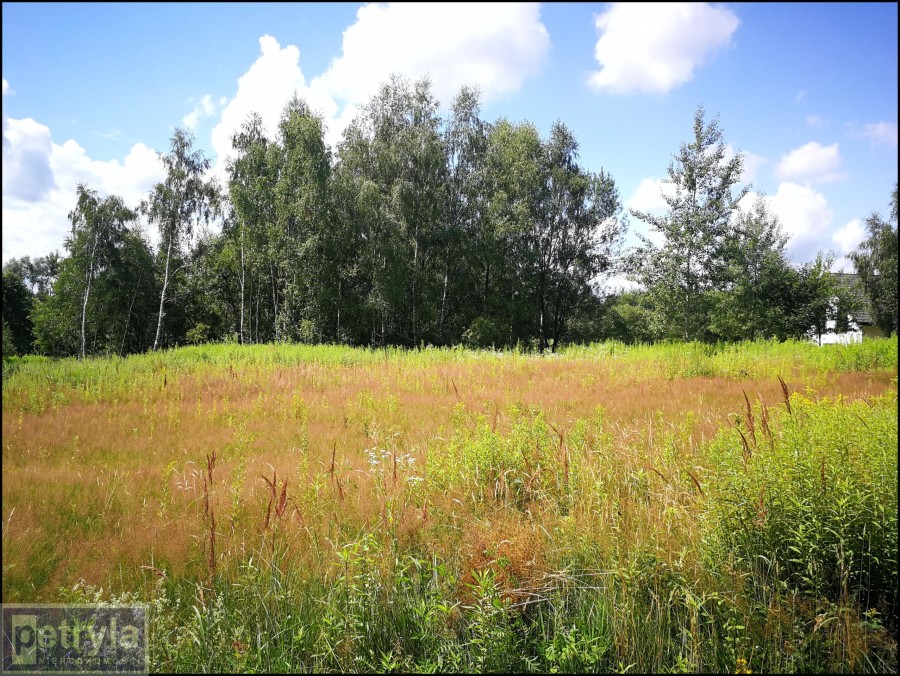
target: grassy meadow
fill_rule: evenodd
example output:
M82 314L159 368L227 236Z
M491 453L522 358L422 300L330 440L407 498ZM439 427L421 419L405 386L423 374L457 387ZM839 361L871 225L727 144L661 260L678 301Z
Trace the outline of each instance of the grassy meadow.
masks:
M30 357L5 362L2 389L2 602L143 602L151 609L151 670L179 672L341 671L684 672L896 672L898 612L897 337L844 346L779 343L572 346L555 355L451 349L383 350L301 345L205 345L123 358L54 360Z

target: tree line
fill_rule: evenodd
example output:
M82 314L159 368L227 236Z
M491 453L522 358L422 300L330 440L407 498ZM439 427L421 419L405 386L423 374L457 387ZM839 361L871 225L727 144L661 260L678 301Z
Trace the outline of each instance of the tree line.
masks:
M166 176L138 206L79 184L65 254L11 260L3 269L3 355L36 353L54 356L124 354L206 341L339 343L374 346L469 345L555 350L565 342L610 339L641 343L668 339L709 341L800 337L854 311L852 299L828 272L832 261L826 254L798 268L788 263L781 226L760 200L748 214L739 210L742 156L727 158L718 119L707 121L702 107L695 114L692 139L673 156L667 173L675 191L663 216L630 211L659 234L660 245L643 236L639 247L621 251L628 220L612 175L579 164L577 139L561 120L544 139L532 123L482 120L478 89L462 87L443 120L428 79L413 82L394 75L347 127L334 154L324 140L324 121L296 96L285 107L276 131L268 133L259 114L251 114L233 136L225 186L209 178L210 162L185 129L175 129L168 153L160 153ZM896 317L896 186L890 223L870 217L870 238L853 259L867 288L878 288L875 306ZM617 272L640 284L641 291L602 295L600 281ZM892 250L894 287L884 284ZM158 244L150 245L147 227L158 231Z

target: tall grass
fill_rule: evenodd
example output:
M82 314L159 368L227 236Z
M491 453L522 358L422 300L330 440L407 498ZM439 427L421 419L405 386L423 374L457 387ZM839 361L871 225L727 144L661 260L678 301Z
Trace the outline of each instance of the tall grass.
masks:
M566 346L557 356L517 351L474 350L462 347L409 350L395 347L380 349L328 345L272 344L243 346L232 343L183 347L131 356L57 360L32 356L4 359L3 386L4 410L10 406L40 411L55 402L63 405L72 399L89 402L116 401L134 393L160 390L187 376L241 372L243 378L249 370L268 376L273 370L309 366L327 369L392 363L407 369L419 369L449 363L477 363L486 368L508 368L518 363L553 358L568 360L601 360L615 367L624 367L639 377L653 380L663 373L668 379L697 377L760 378L788 377L806 370L821 373L897 369L897 335L890 338L845 345L818 346L806 341L764 341L723 344L681 343L630 346L614 341L584 346Z
M321 671L876 672L897 670L897 441L896 338L853 346L772 345L628 347L616 344L571 348L556 357L458 350L372 351L300 346L207 346L119 360L20 360L4 382L3 601L143 600L151 603L151 670L243 672Z

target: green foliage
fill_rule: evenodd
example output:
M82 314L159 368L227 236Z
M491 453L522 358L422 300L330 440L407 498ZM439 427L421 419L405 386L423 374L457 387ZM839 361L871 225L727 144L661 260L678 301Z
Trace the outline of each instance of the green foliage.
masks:
M504 344L504 332L503 328L497 320L482 316L475 318L463 334L463 342L468 346L476 348L483 348L499 346Z
M209 326L201 322L186 332L186 339L189 344L195 345L207 342L209 338Z
M890 221L884 221L876 212L869 216L866 221L868 236L849 257L854 265L870 302L875 322L885 335L897 332L898 322L898 302L897 285L898 281L897 194L897 184L895 183L892 200Z
M17 352L16 347L12 339L11 331L7 325L5 318L2 323L2 358L5 359L11 357L17 356Z
M738 429L724 431L708 449L719 468L709 480L711 505L718 551L738 568L752 573L758 585L781 583L785 590L844 605L852 603L863 609L874 608L896 622L898 596L897 445L897 401L895 393L867 401L809 400L797 394L790 396L790 410L763 412L759 405Z
M193 149L194 136L188 131L177 127L171 138L171 148L168 154L158 153L166 169L166 179L152 189L149 198L141 204L140 211L145 214L150 222L159 226L160 240L158 256L162 268L160 297L153 349L157 349L164 340L162 332L164 318L166 314L166 301L170 283L177 282L177 273L186 265L184 248L192 233L195 225L209 220L219 209L219 191L215 182L206 180L204 174L211 164L202 151ZM171 269L173 261L178 265Z
M721 339L731 341L746 339L802 337L809 327L800 323L792 329L791 325L796 323L798 275L788 261L783 249L788 239L782 233L780 223L768 211L763 200L759 198L750 212L738 212L726 240L724 283L722 290L710 291L710 332Z
M572 504L574 493L579 484L581 455L585 438L576 432L561 436L547 423L541 411L516 406L510 413L512 426L508 434L499 433L491 422L483 418L471 426L458 427L446 453L428 455L426 467L426 478L430 486L442 491L455 486L473 489L482 501L495 501L524 510L533 502L554 503L565 512Z
M31 352L34 339L33 332L32 320L30 315L34 301L26 286L21 272L11 265L7 264L3 268L2 287L2 308L4 351L4 356L11 354L26 354ZM9 352L7 346L7 342L13 351Z
M702 106L695 112L693 141L682 145L670 164L668 183L674 186L674 195L662 194L670 210L663 217L631 210L633 216L647 222L665 239L659 247L641 235L642 245L630 251L624 263L632 279L644 285L650 302L642 305L653 309L643 318L653 337L673 340L733 341L760 338L789 339L847 330L847 316L854 311L852 297L840 286L830 272L833 256L818 254L815 261L793 268L783 252L787 240L776 217L769 213L760 198L749 212L742 212L737 204L748 193L748 186L737 189L744 166L740 153L726 162L724 136L716 119L706 124ZM621 308L628 320L613 315L610 330L619 336L628 324L642 318L636 307ZM837 323L833 329L827 327L832 319ZM629 340L646 340L633 335Z
M82 184L78 189L78 201L70 217L72 221L72 235L66 239L67 257L59 262L51 294L37 295L32 316L35 326L36 346L43 354L54 356L125 353L145 349L154 291L153 261L149 245L139 232L129 226L136 216L117 196L101 197Z
M702 105L694 114L693 137L691 143L683 143L668 168L668 181L675 189L674 197L662 193L670 211L660 218L647 213L632 211L633 216L647 222L665 238L661 247L642 237L642 245L632 253L630 265L633 277L648 289L665 315L666 334L684 340L696 340L705 338L709 309L705 292L721 288L727 265L731 219L748 187L732 192L741 179L744 158L739 154L726 161L724 136L717 119L707 123Z
M610 297L606 299L597 332L602 339L620 341L626 343L652 343L660 337L660 328L653 323L659 315L651 296L645 292L624 292Z
M149 256L143 233L124 224L127 209L115 195L103 200L81 186L67 262L56 256L10 262L10 271L31 288L20 301L4 301L4 316L19 354L36 348L46 355L127 353L197 341L199 324L207 326L204 341L327 343L378 346L458 345L559 351L566 342L611 339L632 343L678 340L713 342L768 338L787 339L822 333L833 319L839 331L853 305L829 273L830 257L795 269L787 263L780 226L760 201L750 213L740 213L742 155L728 159L719 120L707 121L702 107L695 111L692 140L682 145L667 169L675 195L664 195L670 211L662 217L634 212L664 237L660 247L645 239L642 246L619 258L626 225L614 177L602 169L594 173L578 163L579 142L561 120L554 123L545 139L531 122L482 121L478 89L462 87L442 120L430 81L392 76L360 110L334 151L326 145L324 120L296 95L285 107L274 135L265 131L260 114L252 113L231 140L226 196L206 174L211 165L187 130L174 130L169 153L160 153L167 174L138 209L160 233L159 249ZM598 283L614 270L626 270L645 290L608 300L597 294ZM875 263L867 279L889 286L892 275L881 275ZM879 306L892 307L889 292L879 291ZM221 231L201 227L221 218ZM22 286L4 282L14 296Z

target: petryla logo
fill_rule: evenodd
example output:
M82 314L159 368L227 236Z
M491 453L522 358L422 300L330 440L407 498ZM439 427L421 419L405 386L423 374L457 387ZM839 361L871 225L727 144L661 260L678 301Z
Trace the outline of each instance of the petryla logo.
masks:
M146 606L141 604L129 605L2 604L2 640L0 647L2 659L2 672L13 673L148 673L147 636L148 632Z

